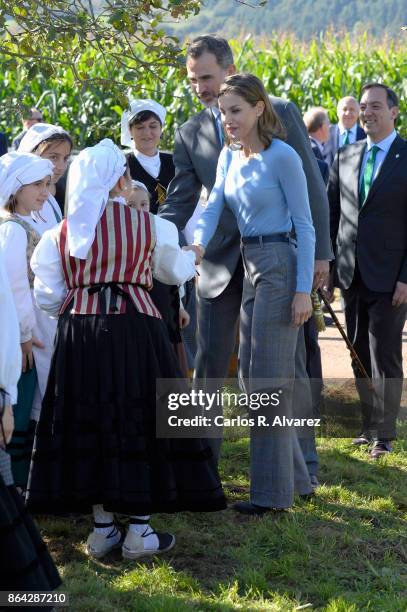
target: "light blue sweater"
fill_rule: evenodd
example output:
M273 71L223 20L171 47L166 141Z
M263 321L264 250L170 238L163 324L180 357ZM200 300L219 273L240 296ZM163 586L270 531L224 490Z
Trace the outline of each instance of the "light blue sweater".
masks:
M311 293L314 264L315 234L309 204L306 179L300 158L294 149L279 139L273 139L272 143L267 149L247 159L243 158L241 152L223 148L218 161L216 181L209 198L207 207L200 218L194 233L194 243L206 247L215 233L220 217L225 205L229 207L235 215L240 232L243 237L266 235L283 232L290 232L294 223L297 240L297 292Z

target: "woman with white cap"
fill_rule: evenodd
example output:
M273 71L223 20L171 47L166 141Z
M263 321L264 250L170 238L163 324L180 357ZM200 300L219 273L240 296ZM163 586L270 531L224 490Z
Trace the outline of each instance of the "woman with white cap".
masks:
M166 110L163 106L151 99L135 99L130 102L129 109L123 112L121 119L121 144L126 147L131 147L133 151L126 155L132 179L139 181L145 184L150 194L151 201L151 213L156 214L160 205L164 203L168 186L175 174L175 170L171 153L160 152L158 149L166 116Z
M31 126L23 137L19 146L18 153L25 152L37 155L52 162L53 166L53 171L51 179L50 191L41 211L32 212L26 220L41 237L45 231L56 226L62 219L60 207L54 196L57 182L66 172L73 145L70 135L61 126L40 122ZM38 379L38 384L34 397L32 414L33 420L38 421L42 400L45 392L55 336L57 321L49 316L34 305L36 310L37 336L43 346L42 350L34 349L34 354Z
M33 511L49 513L94 512L94 529L87 540L87 552L98 559L121 545L123 557L133 559L170 550L176 540L171 534L154 532L148 524L151 512L208 511L224 509L225 502L219 478L209 448L201 439L177 440L156 437L156 379L178 379L180 374L162 319L149 294L153 275L164 282L181 284L195 275L195 258L178 247L178 232L173 224L128 206L121 200L131 187L125 156L110 140L106 139L82 151L73 161L70 171L67 220L45 234L35 251L31 263L35 275L35 295L40 307L51 314L59 314L58 331L47 389L37 430L27 495L28 507ZM131 516L125 542L114 521L114 512Z
M33 402L37 387L37 377L43 381L44 389L50 362L44 363L44 356L39 354L47 350L43 344L48 335L42 332L43 324L38 325L42 314L35 306L32 295L33 275L29 267L29 260L40 236L31 223L33 213L39 214L47 198L53 169L52 163L35 155L13 152L0 158L0 248L3 253L4 262L16 306L20 327L20 339L23 356L22 373L19 384L18 403L14 408L15 432L8 449L12 458L13 473L16 485L24 490L27 482L35 422L38 418L39 411ZM38 360L42 365L37 364L37 355L41 355ZM47 347L50 356L51 347ZM48 318L51 327L53 322Z
M166 109L154 100L148 99L135 99L130 101L129 109L123 112L121 119L121 145L134 149L126 157L132 179L138 181L147 188L150 198L150 212L157 214L159 208L165 201L167 188L175 173L175 169L171 153L165 153L158 150L166 115ZM175 286L170 286L155 282L151 295L166 324L169 335L185 377L188 376L187 360L180 330L187 326L189 322L189 315L184 309L179 297L179 288Z
M37 231L42 235L47 229L50 229L62 220L61 210L60 206L55 198L56 190L56 185L66 172L73 146L73 142L68 132L61 127L56 125L41 122L31 126L22 139L18 151L19 153L24 152L34 153L45 159L49 159L54 164L54 170L51 182L50 193L47 200L44 205L40 215L33 215L33 222Z

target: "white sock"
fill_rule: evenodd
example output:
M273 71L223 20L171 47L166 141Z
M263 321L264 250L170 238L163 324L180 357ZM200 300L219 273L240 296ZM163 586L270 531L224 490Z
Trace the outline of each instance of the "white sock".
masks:
M154 550L158 550L159 545L159 541L157 536L152 529L148 523L150 516L133 516L129 518L139 521L138 523L129 523L129 531L139 534L143 536L143 541L144 549Z
M94 531L97 533L104 534L107 538L112 539L117 543L120 539L121 535L118 529L114 524L114 517L113 513L105 511L102 505L93 505L94 525Z

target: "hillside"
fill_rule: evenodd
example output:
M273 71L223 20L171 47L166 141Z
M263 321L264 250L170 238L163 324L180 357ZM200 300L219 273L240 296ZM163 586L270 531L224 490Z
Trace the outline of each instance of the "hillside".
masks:
M234 0L203 0L200 14L177 26L168 26L167 30L179 36L196 35L203 33L216 33L228 36L235 36L248 33L256 35L269 35L282 32L292 32L299 38L307 40L330 28L336 31L346 30L352 33L368 30L379 37L386 33L401 41L404 36L407 44L407 33L400 33L400 26L407 24L407 5L405 0L269 0L265 7L253 8L238 3Z

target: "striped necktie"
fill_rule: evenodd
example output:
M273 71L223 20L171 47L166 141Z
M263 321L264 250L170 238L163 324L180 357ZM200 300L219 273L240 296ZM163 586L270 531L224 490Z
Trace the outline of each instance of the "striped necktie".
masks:
M224 143L224 135L222 123L221 118L221 113L218 111L217 113L214 109L212 112L214 117L219 140L221 146L223 149Z
M373 178L374 169L377 153L381 148L375 145L371 149L367 158L362 179L360 191L360 199L359 197L360 208L362 208L365 202L372 184Z

